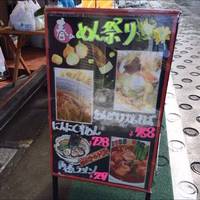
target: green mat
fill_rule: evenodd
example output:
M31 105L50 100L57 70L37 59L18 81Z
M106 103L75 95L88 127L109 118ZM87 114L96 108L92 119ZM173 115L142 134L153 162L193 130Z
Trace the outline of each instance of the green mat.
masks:
M75 181L73 181L70 190L68 194L68 199L71 200L141 200L145 199L145 193L132 191L133 190L128 190L105 186L103 186L91 183ZM169 162L169 155L167 141L167 134L165 126L165 122L163 119L162 131L161 129L160 145L158 161L157 169L155 173L153 184L151 199L154 200L169 200L173 199L172 182L171 178L171 174Z

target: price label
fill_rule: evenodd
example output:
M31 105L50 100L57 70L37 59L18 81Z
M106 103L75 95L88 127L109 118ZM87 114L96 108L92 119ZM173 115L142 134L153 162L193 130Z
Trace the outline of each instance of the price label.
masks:
M155 137L155 133L156 129L153 127L147 127L149 128L145 127L137 127L134 133L132 130L129 132L129 136L131 137L135 136L140 138L144 138L142 139L147 138L152 139Z
M96 173L92 173L90 176L91 179L105 181L107 180L108 174L107 172L94 172Z
M90 142L92 146L98 146L105 147L103 148L109 147L110 143L110 141L108 137L92 137L91 140L91 142Z

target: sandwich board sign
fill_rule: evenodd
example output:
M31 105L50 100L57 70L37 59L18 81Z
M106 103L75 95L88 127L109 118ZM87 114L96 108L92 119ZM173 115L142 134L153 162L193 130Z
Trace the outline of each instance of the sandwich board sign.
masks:
M177 26L180 13L175 10L118 9L92 9L76 8L72 9L48 8L46 12L46 28L48 75L49 107L50 136L51 148L51 167L53 176L63 177L145 192L151 192L153 178L156 162L165 97L177 30Z

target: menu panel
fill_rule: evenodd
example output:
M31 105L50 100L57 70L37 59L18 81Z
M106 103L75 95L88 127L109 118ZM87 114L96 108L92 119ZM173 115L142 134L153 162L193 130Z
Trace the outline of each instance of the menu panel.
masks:
M49 99L49 114L51 134L52 174L55 175L114 186L149 192L151 188L157 153L164 101L175 39L179 13L175 11L144 10L98 9L47 9L46 17L48 71Z

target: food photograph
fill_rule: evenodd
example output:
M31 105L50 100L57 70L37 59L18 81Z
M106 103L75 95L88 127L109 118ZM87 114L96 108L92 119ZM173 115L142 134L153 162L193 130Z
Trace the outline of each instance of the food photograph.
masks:
M93 104L93 71L89 70L73 69L67 68L69 69L56 68L54 69L55 77L55 86L56 106L56 110L57 120L76 122L81 122L90 123L92 122Z
M117 58L116 80L115 85L114 110L130 112L152 113L153 115L156 111L156 108L158 92L159 83L162 64L162 53L158 52L146 51L118 51Z
M68 163L73 165L77 165L80 163L80 159L86 156L90 151L90 145L88 141L86 139L82 138L78 135L74 135L63 135L59 137L56 138L54 146L55 151L57 155Z
M116 137L112 137L112 142L110 160L109 182L134 186L140 187L144 187L147 169L147 164L149 151L150 147L150 143L145 141L141 141L133 139L129 139Z
M95 44L91 45L92 53L93 58L94 56L96 67L94 67L95 78L94 83L95 92L94 95L94 104L96 108L104 108L108 109L113 107L114 92L115 78L115 71L117 52L114 50L104 45L99 46Z

